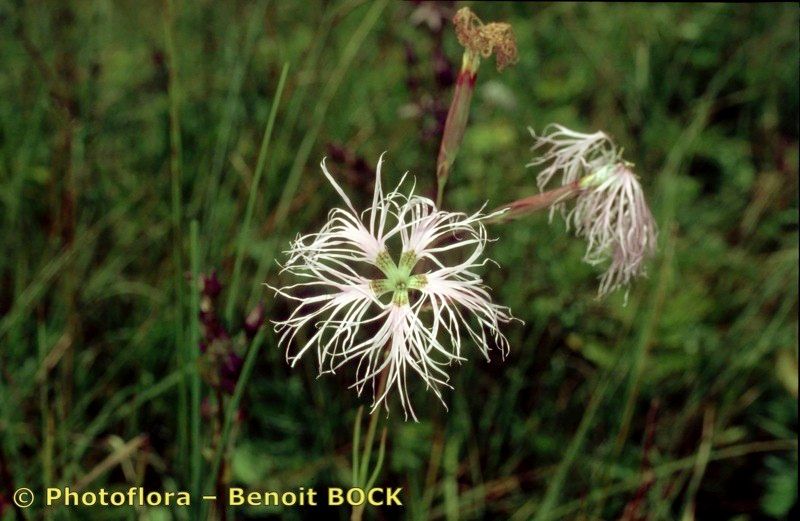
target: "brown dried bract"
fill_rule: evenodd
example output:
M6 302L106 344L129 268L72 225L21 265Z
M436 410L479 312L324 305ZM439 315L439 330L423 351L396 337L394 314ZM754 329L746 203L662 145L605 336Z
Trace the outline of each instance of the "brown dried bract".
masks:
M470 51L485 58L495 54L496 58L497 69L501 70L508 66L516 63L518 58L515 38L511 25L506 23L494 23L484 24L471 9L465 7L458 10L453 19L458 39L461 44Z

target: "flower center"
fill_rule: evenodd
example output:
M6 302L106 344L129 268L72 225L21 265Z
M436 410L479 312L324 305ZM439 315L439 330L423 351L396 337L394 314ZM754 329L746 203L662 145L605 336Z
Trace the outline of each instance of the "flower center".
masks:
M409 301L408 290L421 290L427 283L426 275L411 275L418 260L414 252L406 251L400 257L400 262L396 265L387 251L382 251L377 258L375 264L383 273L386 278L372 280L370 284L372 290L378 296L392 292L392 303L398 306L408 305Z

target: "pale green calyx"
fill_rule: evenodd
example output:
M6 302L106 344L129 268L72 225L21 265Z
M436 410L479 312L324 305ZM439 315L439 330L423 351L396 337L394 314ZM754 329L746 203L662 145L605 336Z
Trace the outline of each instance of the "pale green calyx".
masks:
M595 188L601 185L611 177L616 166L617 165L608 164L601 167L591 174L586 176L580 180L580 187L584 189L589 188Z

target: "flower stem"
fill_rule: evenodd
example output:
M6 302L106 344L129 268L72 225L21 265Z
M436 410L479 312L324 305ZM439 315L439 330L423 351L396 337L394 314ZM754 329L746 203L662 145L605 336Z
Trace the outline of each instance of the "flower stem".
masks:
M217 411L215 426L217 445L217 450L223 454L223 458L217 470L215 478L215 493L217 498L222 498L226 497L227 488L226 479L225 480L227 463L225 456L227 440L223 434L226 421L226 416L224 406L224 398L223 394L219 388L216 389ZM224 521L227 519L227 509L223 501L218 503L217 519Z
M491 212L492 214L503 210L507 210L493 218L484 221L489 224L502 224L537 212L544 209L550 208L555 204L566 201L578 195L582 190L577 181L568 185L527 197L502 205Z
M463 138L465 132L469 114L469 109L476 81L478 68L480 61L480 56L466 49L462 59L462 66L457 78L453 96L445 123L437 161L437 193L436 206L441 208L445 185L448 179L449 173Z
M192 494L196 497L201 496L201 476L202 466L201 443L201 385L198 361L200 353L199 347L200 331L199 317L200 311L200 296L197 284L200 279L199 240L199 223L195 218L190 225L190 258L192 289L190 297L191 311L189 353L187 353L187 362L191 362L192 368L190 379L190 395L191 399L190 408L191 428L190 437L191 445L190 469ZM195 508L194 513L199 514L199 505Z
M211 460L210 470L207 474L210 483L204 487L204 491L213 492L212 485L216 486L216 479L224 465L225 449L228 445L234 420L246 386L252 373L254 364L266 334L266 328L260 328L248 349L242 369L233 394L227 404L219 440L215 447L214 454ZM208 504L204 502L200 519L207 519Z
M360 461L357 459L360 429L360 425L356 426L354 430L353 467L354 487L366 487L370 461L378 420L378 414L372 413L370 416L370 421L367 430L363 454ZM375 396L379 396L384 393L388 375L387 369L384 369L380 376ZM365 504L354 506L351 516L351 521L358 521L362 520ZM382 463L382 454L380 454L371 482L375 479ZM386 431L384 430L381 441L381 453L385 444ZM356 422L360 422L361 418L360 412L357 416Z
M164 25L168 64L169 133L170 151L171 221L173 248L173 278L175 302L175 315L173 329L178 368L182 368L188 363L184 331L184 307L185 303L184 290L182 244L182 196L181 192L182 162L182 147L179 115L180 111L180 96L177 67L177 54L173 27L176 13L172 0L165 0L165 12ZM179 464L184 476L190 476L187 454L189 430L188 399L189 394L187 378L182 374L178 392L178 428L177 437L179 449Z

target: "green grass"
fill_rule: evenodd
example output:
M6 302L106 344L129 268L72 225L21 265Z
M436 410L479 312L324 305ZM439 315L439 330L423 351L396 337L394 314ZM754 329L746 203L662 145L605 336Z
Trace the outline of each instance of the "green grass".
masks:
M271 329L246 340L242 328L246 314L262 301L270 319L285 315L288 304L263 287L291 282L278 265L291 238L317 229L338 199L318 168L334 143L373 166L386 150L385 185L390 186L409 170L422 193L433 193L438 141L423 136L432 119L413 115L415 102L449 104L450 89L435 85L436 34L412 21L415 4L352 0L340 2L162 3L0 3L0 240L0 512L16 487L68 486L213 491L219 468L248 490L346 486L355 481L403 487L403 510L366 509L365 519L617 519L637 508L651 519L782 519L796 514L797 430L798 138L799 8L795 5L471 4L481 18L513 24L521 60L500 74L488 59L482 64L463 146L450 173L444 205L466 211L536 193L528 129L556 122L584 131L605 130L620 144L640 175L660 229L659 252L623 307L623 294L595 299L597 270L581 262L584 245L543 215L492 227L489 255L499 263L483 273L496 298L526 322L507 327L512 354L487 364L479 356L453 369L447 412L418 384L411 388L419 423L404 423L398 405L374 422L357 411L369 401L348 389L351 373L317 379L311 358L290 369ZM219 309L245 366L221 417L207 416L217 397L199 367L198 275L216 269L223 286ZM8 504L3 519L192 519L208 510L182 510L16 509ZM358 207L370 201L368 175L328 158L328 164ZM292 519L323 515L349 519L349 509L236 509L228 514L245 520L267 514ZM456 67L461 50L449 26L442 32L442 51ZM412 68L405 61L407 43L419 58ZM406 86L411 72L420 78L417 91Z

